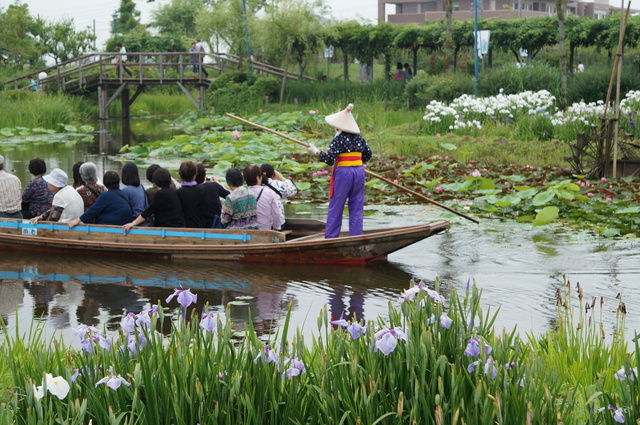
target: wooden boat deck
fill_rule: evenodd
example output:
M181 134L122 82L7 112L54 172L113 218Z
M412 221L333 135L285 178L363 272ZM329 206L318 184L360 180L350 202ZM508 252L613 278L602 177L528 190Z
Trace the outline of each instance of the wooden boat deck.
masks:
M217 260L274 263L362 264L386 259L388 254L448 229L450 222L442 221L412 226L366 230L363 235L353 236L344 233L337 239L324 239L324 232L317 232L319 226L311 222L299 233L295 234L295 224L285 232L252 230L210 229L135 228L125 234L120 226L79 225L69 230L65 224L55 223L44 223L34 224L25 220L0 219L0 249L86 253L105 255L142 255L172 259ZM294 239L286 240L290 230L293 237L303 235Z

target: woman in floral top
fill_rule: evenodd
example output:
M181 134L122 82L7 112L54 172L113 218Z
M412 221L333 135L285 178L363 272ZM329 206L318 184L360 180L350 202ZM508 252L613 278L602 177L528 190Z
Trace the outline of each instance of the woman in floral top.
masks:
M29 161L29 171L34 177L28 184L22 194L22 201L25 206L23 213L23 218L30 218L38 216L49 210L51 208L54 195L48 188L47 184L42 177L46 172L46 165L43 159L36 158Z
M232 168L226 171L226 181L231 191L223 203L222 208L221 221L227 228L240 229L244 230L249 229L258 229L258 222L257 203L256 199L243 184L243 175L238 169Z

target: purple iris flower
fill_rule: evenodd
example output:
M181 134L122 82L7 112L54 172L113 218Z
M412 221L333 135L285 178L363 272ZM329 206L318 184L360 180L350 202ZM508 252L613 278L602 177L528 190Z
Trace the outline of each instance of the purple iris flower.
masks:
M626 369L624 366L614 374L615 379L622 381L626 380L628 377L630 381L635 381L635 377L636 377L638 372L637 370L637 366L636 368Z
M464 354L470 357L478 357L480 354L480 343L478 338L471 338L468 342L468 344L465 350ZM491 346L485 343L484 344L485 350L485 354L490 354L492 350Z
M376 338L375 347L376 351L379 350L385 355L387 355L394 351L397 345L398 339L402 339L406 342L408 342L406 334L399 326L393 329L389 329L385 327L374 334L375 340Z
M178 303L184 308L186 308L193 303L197 303L197 295L192 293L191 293L190 289L179 289L175 288L174 293L167 298L165 303L169 303L176 295L178 298Z
M366 334L366 328L357 322L353 323L350 323L343 319L338 320L329 322L334 325L345 327L350 334L353 340L357 339L361 335Z
M453 320L446 314L448 313L442 312L440 318L440 322L441 326L445 329L449 329L451 327Z
M136 334L128 334L127 339L127 345L129 349L133 354L134 356L138 356L138 348L143 348L147 345L147 341L145 336L141 332Z
M259 358L263 358L267 363L274 362L277 366L279 363L279 359L277 355L271 350L269 345L265 345L264 349L264 353L263 351L259 352L259 353L254 360L254 363L258 363L257 362Z
M631 127L635 129L636 127L636 125L634 121L631 121L630 124Z
M108 351L109 351L113 343L113 342L104 335L97 335L93 337L95 343L102 348Z
M149 312L142 312L136 316L135 324L139 327L150 327L151 323L151 311L147 311Z
M415 283L415 286L409 289L405 290L399 298L401 302L408 301L413 301L418 293L425 291L428 295L432 301L436 302L445 303L445 298L436 291L432 290L426 286L423 282Z
M480 364L480 360L473 361L475 362L470 363L467 369L469 373L474 373L476 367Z
M136 315L133 313L128 313L121 321L121 327L125 333L129 333L133 331L135 327L136 321Z
M130 387L130 383L125 380L121 375L115 375L112 368L110 366L109 371L109 375L108 375L100 380L95 384L96 387L101 384L106 383L106 385L115 391L123 384Z
M216 314L212 313L207 313L209 314L203 314L200 323L200 327L206 331L210 333L214 332L215 329L217 324L217 318Z
M73 333L78 337L82 339L84 339L87 334L99 334L100 332L98 329L92 326L89 326L82 324L81 325L74 329L73 328Z
M484 374L488 376L491 372L491 380L495 379L498 373L498 371L495 365L494 366L494 361L492 357L488 357L486 361L484 367Z
M74 369L74 373L71 378L72 383L76 383L78 377L81 373L82 369L82 367L81 367L77 369Z
M609 409L614 411L614 420L618 423L625 423L625 419L624 415L625 409L619 408L614 407L616 406L610 405L608 407Z
M93 354L93 345L90 339L84 339L80 341L80 342L82 350L83 350L90 354Z
M468 357L477 357L480 355L479 340L476 338L471 338L468 342L468 344L464 352L464 354Z
M291 379L296 376L303 374L306 370L305 366L302 361L295 357L290 357L285 360L284 364L288 367L283 376L287 376L290 380Z

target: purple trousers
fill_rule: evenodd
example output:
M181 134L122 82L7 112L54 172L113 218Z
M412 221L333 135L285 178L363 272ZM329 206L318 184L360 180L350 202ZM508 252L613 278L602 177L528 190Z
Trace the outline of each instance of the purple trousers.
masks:
M339 236L341 228L344 207L348 198L349 221L349 235L354 236L361 235L363 231L364 199L365 177L364 166L344 166L342 167L337 167L333 170L334 182L334 187L333 196L330 200L329 205L325 233L325 238L335 238Z

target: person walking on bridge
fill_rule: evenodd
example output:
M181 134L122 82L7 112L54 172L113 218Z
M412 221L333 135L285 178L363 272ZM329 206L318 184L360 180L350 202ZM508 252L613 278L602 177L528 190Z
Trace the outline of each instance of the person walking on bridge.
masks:
M118 73L118 77L122 77L122 71L126 72L130 78L131 77L133 76L132 72L126 67L127 57L126 53L127 53L126 49L121 42L118 42L116 46L119 48L119 54L116 58L119 66L118 67L119 71Z

